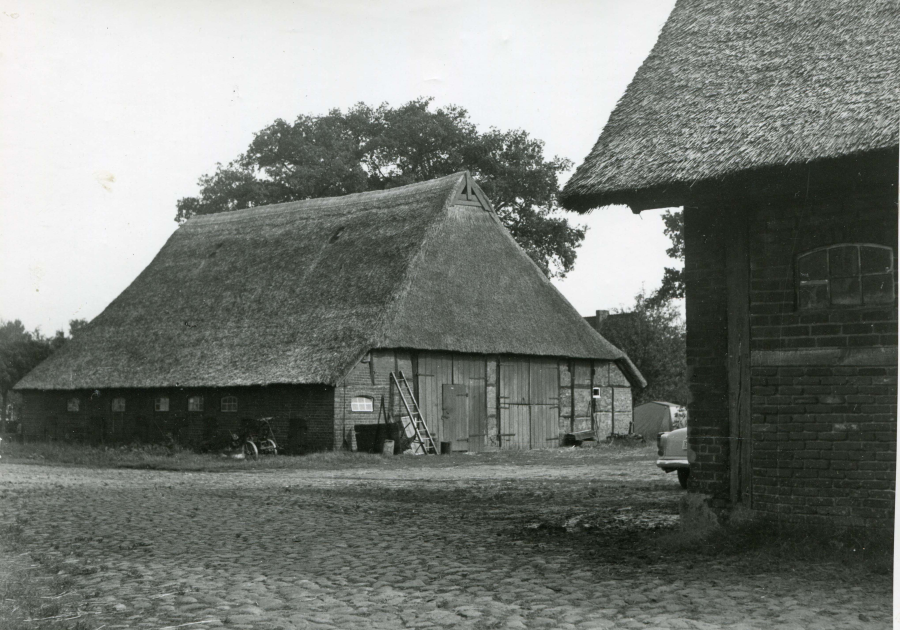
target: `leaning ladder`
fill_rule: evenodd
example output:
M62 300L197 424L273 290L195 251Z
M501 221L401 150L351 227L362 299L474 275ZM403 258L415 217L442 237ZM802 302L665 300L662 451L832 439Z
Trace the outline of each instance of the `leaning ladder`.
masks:
M392 372L390 376L394 385L396 385L401 401L407 414L404 418L404 430L409 438L413 438L412 451L417 454L437 454L438 452L433 438L422 415L412 390L402 371L398 371L399 377Z

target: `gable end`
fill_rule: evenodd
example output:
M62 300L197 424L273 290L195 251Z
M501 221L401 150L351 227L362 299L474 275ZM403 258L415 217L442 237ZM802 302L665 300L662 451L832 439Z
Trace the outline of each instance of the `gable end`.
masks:
M484 193L477 185L469 172L465 171L465 176L453 201L453 205L459 205L480 207L486 211L493 213L493 208Z

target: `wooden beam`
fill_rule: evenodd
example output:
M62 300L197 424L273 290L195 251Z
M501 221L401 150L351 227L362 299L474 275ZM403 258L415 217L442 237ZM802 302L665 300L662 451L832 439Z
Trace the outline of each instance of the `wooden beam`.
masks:
M736 209L725 225L725 238L729 240L726 255L728 358L727 356L730 454L730 493L732 505L741 503L750 508L752 496L752 470L751 466L752 440L750 404L750 376L749 277L750 273L749 252L748 208L742 207Z
M493 213L493 209L488 199L474 181L470 173L466 172L466 175L462 185L454 201L455 205L478 207Z

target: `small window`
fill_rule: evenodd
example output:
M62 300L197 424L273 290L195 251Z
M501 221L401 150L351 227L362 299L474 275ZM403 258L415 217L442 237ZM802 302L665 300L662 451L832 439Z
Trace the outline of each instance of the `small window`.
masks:
M373 398L368 396L356 396L351 399L351 411L356 412L366 412L370 413L373 412Z
M125 412L125 398L119 398L114 398L112 401L112 408L111 406L113 412Z
M79 412L80 408L80 398L74 397L67 400L67 412Z
M892 303L894 299L893 266L893 251L890 247L864 244L842 244L814 250L797 257L797 306L801 310L823 308L831 306L853 306Z
M156 412L165 412L169 411L169 397L157 397L155 399L154 408Z
M226 396L221 399L221 412L237 412L237 398L233 396Z
M192 396L188 398L188 411L203 411L203 396Z

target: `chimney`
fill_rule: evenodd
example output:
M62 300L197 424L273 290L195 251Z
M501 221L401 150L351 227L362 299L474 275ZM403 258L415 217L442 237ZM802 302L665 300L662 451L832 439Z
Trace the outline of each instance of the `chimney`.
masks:
M609 310L595 310L595 316L588 316L584 318L595 330L599 332L603 322L609 315Z

